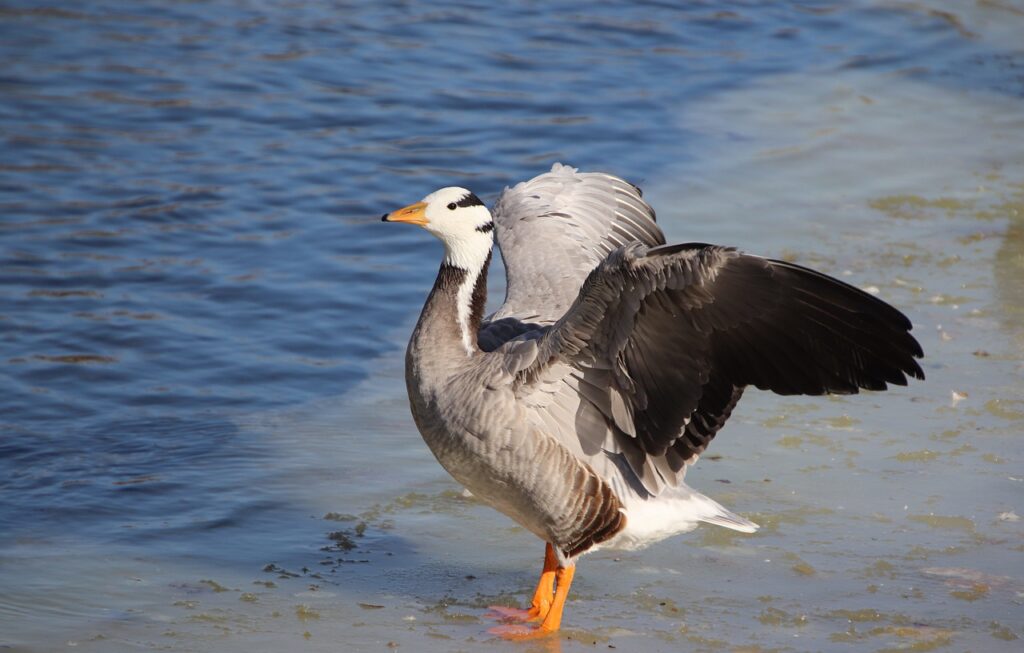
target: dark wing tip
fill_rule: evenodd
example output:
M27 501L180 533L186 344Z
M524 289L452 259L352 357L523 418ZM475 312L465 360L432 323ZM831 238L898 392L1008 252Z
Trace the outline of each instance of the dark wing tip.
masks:
M925 380L925 374L923 370L916 361L912 360L910 363L910 370L903 370L914 378L920 380ZM924 353L919 353L914 356L917 358L922 358Z

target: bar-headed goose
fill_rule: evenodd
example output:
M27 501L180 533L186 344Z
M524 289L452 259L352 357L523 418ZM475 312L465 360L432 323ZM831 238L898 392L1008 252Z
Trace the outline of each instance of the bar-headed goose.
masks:
M556 165L548 172L503 192L491 213L472 191L450 186L382 219L420 225L444 242L445 257L407 349L406 378L412 413L423 438L442 466L475 495L547 542L544 567L529 611L503 613L541 622L537 628L507 627L501 633L512 638L557 631L578 555L601 547L638 548L705 522L750 533L758 527L684 484L685 473L726 421L747 385L781 394L856 393L860 389L880 390L925 376L915 359L923 355L905 315L876 297L806 267L702 243L668 245L638 189L617 177ZM505 304L485 319L486 279L495 235L507 269Z

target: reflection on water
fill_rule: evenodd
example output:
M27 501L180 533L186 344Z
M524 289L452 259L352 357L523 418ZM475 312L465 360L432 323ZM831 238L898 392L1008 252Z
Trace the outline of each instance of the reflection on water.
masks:
M303 2L72 3L59 7L18 0L0 7L0 298L0 646L20 650L369 650L708 650L1017 650L1021 595L1021 368L1024 351L1024 161L1020 33L1024 16L1012 3L900 2L611 5L571 2L499 6L381 3L345 7ZM882 395L810 400L750 394L691 478L694 485L764 526L754 537L707 527L640 553L590 555L580 564L562 638L516 646L488 637L487 605L522 605L532 587L544 547L500 515L462 496L418 440L405 403L402 348L437 266L437 246L413 231L380 229L373 217L446 184L468 185L490 200L502 186L545 170L554 160L621 173L643 186L671 240L722 242L814 265L876 292L909 313L925 350L928 382Z

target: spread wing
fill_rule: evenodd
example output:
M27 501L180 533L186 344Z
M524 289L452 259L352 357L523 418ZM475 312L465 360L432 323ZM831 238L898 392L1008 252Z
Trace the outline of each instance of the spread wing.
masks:
M881 300L847 284L799 265L742 254L732 249L701 244L653 247L635 243L614 250L587 278L575 300L564 316L529 345L536 348L532 363L519 371L520 383L527 384L541 377L549 366L566 363L582 371L592 370L611 380L604 389L609 396L595 400L618 435L645 455L631 458L628 463L648 489L661 484L644 476L645 458L654 458L676 473L693 454L700 453L728 417L745 385L784 394L858 393L859 389L883 390L889 384L906 385L908 376L925 378L916 360L923 355L906 316Z
M666 241L655 221L655 213L642 199L639 189L619 178L603 173L580 173L576 169L556 163L549 172L505 190L497 201L493 212L497 240L506 269L507 287L505 302L489 320L490 324L507 331L512 321L545 326L557 321L574 302L585 279L613 250L632 241L655 247Z

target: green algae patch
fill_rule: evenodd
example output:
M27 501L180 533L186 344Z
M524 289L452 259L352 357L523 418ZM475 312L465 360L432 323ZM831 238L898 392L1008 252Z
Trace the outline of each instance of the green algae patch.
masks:
M349 535L347 531L334 531L327 535L328 539L334 542L334 546L337 550L344 551L350 551L356 548L356 544Z
M434 639L443 640L452 640L451 636L438 632L433 631L429 631L425 633L426 636Z
M956 238L956 241L960 244L965 246L984 241L990 238L994 238L998 236L998 233L992 232L978 231Z
M909 515L908 520L924 524L930 527L947 530L959 530L967 532L972 532L976 529L973 520L964 517L932 515Z
M560 634L561 637L591 647L595 647L601 644L606 644L610 641L609 637L586 630L576 629L563 629ZM659 631L655 631L654 635L664 641L673 642L677 639L670 634Z
M831 515L835 513L831 508L803 508L766 513L747 513L746 517L760 526L758 533L771 533L776 532L782 524L804 525L820 516Z
M329 512L324 515L322 519L330 521L355 521L359 518L355 515L344 513L333 512Z
M813 431L814 430L806 430L797 435L784 435L776 441L779 446L790 449L801 449L806 445L814 445L822 447L834 452L838 452L842 451L841 447L829 437ZM828 420L821 420L827 424Z
M858 642L863 638L855 631L847 631L843 632L833 633L829 635L829 640L838 643L854 643Z
M215 581L207 579L198 581L200 584L208 587L214 591L215 593L219 593L232 591L236 591L221 585Z
M894 456L893 458L901 462L930 462L936 460L940 455L938 452L927 449L923 450L907 452L902 452Z
M935 199L928 199L917 195L907 194L901 194L884 197L869 201L869 206L873 209L881 212L893 218L906 219L919 219L928 218L938 211L942 212L949 216L971 208L971 204L967 202L953 198L943 197Z
M358 519L371 524L377 529L386 530L393 526L389 520L381 520L381 516L399 513L417 511L421 514L441 514L456 515L467 506L475 505L479 502L473 497L464 495L461 491L445 490L435 494L429 494L417 492L410 492L395 498L385 504L378 504L359 514ZM351 515L342 514L343 518Z
M948 455L953 456L958 456L962 455L966 453L972 453L978 450L973 446L968 444L964 444L959 447L948 452Z
M864 569L864 576L874 578L889 578L891 579L896 577L896 567L892 564L884 560L879 560Z
M437 616L446 624L470 624L479 623L480 618L473 614L462 612L452 612L451 609L457 607L450 599L445 599L422 609L424 613ZM475 600L468 603L467 607L475 609L484 608L491 605L498 605L515 606L518 600L518 596L505 595L485 597L478 595Z
M962 434L962 429L946 429L937 434L930 436L930 439L940 441L947 441L954 440Z
M908 560L926 560L935 555L954 555L964 553L968 548L961 546L951 545L941 549L929 548L919 545L915 545L909 550L907 554L903 557Z
M844 619L852 623L859 623L885 621L885 618L878 610L870 608L855 610L842 609L833 611L827 614L831 618Z
M302 623L310 620L318 620L321 616L319 612L303 604L296 606L295 611L296 616Z
M950 595L958 599L971 602L981 599L988 595L990 588L986 583L974 583L971 587L963 589L955 590L950 591Z
M989 623L991 630L991 634L993 638L999 639L1005 641L1013 641L1018 639L1017 634L1011 629L995 621Z
M791 568L796 574L803 576L812 576L817 573L816 569L811 565L793 553L787 553L783 556L786 560L794 563Z
M723 640L696 634L689 634L686 625L680 628L680 633L684 635L686 639L703 650L728 650L731 648L729 643Z
M924 575L946 579L946 585L956 585L962 588L972 588L979 585L984 585L990 587L1004 587L1014 585L1014 579L1008 576L999 576L985 573L975 569L960 567L928 567L920 570Z
M778 407L778 413L760 420L760 424L764 427L769 428L773 428L783 426L790 423L791 418L803 416L819 410L819 407L812 404L786 403Z
M777 440L777 444L781 447L792 449L797 449L801 447L803 443L803 439L799 436L791 435L789 436L784 436Z
M798 627L802 627L808 624L807 616L802 614L794 615L777 608L771 607L767 607L761 611L758 617L758 621L763 624L769 626Z
M860 423L860 420L845 414L839 416L827 418L822 418L821 421L830 427L834 429L846 430L851 429L856 425Z
M989 414L1002 419L1017 421L1018 420L1024 420L1024 401L999 399L991 399L984 404L984 408Z
M840 609L829 612L827 616L833 619L844 619L848 625L847 630L831 634L829 638L832 642L858 644L857 650L873 650L883 653L894 653L898 651L930 651L950 644L956 632L949 629L923 625L902 614L887 612L872 608L855 610ZM878 624L878 622L889 622L886 624Z
M207 613L199 613L201 614L190 615L189 621L194 622L221 625L228 623L229 621L228 617L224 615Z
M675 601L669 598L661 598L653 595L645 591L641 591L637 594L635 603L637 607L645 611L652 612L657 612L669 617L678 617L684 615L686 611L685 608L679 607Z
M940 306L960 306L974 301L971 297L960 295L955 295L943 293L938 293L931 296L928 301L933 304Z
M479 623L479 618L475 615L458 612L453 613L445 612L441 614L441 616L446 624L470 624Z
M924 626L891 626L871 630L870 635L894 637L903 641L892 647L879 648L876 653L893 653L909 651L916 653L923 653L947 646L952 643L955 632L951 630Z

